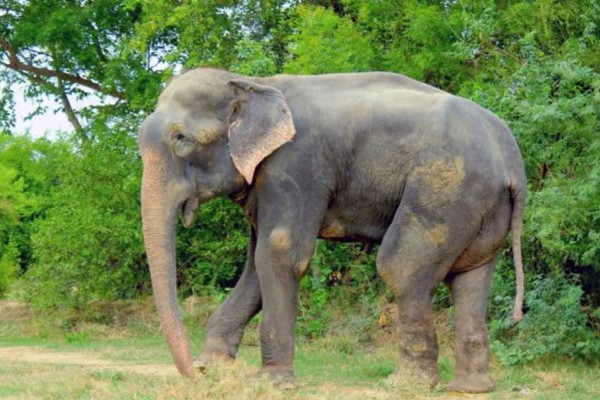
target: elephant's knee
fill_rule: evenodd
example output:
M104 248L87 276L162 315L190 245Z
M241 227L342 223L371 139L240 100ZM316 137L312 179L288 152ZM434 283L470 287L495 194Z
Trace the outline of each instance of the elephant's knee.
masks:
M268 231L263 239L259 239L255 255L256 263L258 270L266 265L277 266L278 270L282 268L292 271L299 277L305 270L308 264L299 262L304 254L299 246L299 242L293 237L291 229L285 226L277 226Z
M284 252L290 250L292 244L291 233L289 229L285 227L276 227L270 232L269 237L269 243L273 251L278 252Z

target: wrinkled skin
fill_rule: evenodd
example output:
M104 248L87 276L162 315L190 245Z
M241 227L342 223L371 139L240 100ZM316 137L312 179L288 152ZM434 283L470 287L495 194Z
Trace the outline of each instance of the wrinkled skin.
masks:
M284 384L293 380L294 331L297 311L299 280L307 270L317 237L334 240L380 243L376 269L394 292L399 310L399 368L407 370L432 387L439 381L437 365L438 350L432 315L431 296L440 281L449 284L456 307L456 375L449 390L486 393L495 387L488 373L489 350L486 326L486 305L497 254L511 229L518 282L515 319L521 319L522 281L520 239L525 193L523 162L516 143L506 126L497 117L473 103L396 74L375 73L249 78L214 69L195 69L173 80L161 95L154 113L147 118L141 129L139 144L144 165L142 204L144 235L158 312L174 360L181 374L190 375L217 359L234 359L247 322L262 309L263 319L260 327L263 373ZM193 361L177 304L174 243L176 214L181 209L185 226L190 226L199 205L217 196L227 196L243 208L251 224L251 239L244 271L232 294L208 320L206 342L199 358Z

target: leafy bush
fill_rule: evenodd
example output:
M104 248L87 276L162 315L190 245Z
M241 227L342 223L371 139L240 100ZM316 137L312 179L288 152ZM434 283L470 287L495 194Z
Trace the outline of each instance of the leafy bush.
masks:
M17 179L17 171L0 163L0 297L4 296L18 269L18 252L12 239L11 234L18 222L20 207L24 202L23 187L23 181Z
M179 226L177 238L177 248L178 270L180 281L181 295L187 296L193 294L214 294L226 288L233 287L243 268L247 253L249 227L239 207L226 199L216 199L200 206L199 215L193 227L187 231Z
M244 75L255 76L268 76L276 73L276 66L274 60L274 55L266 49L266 44L249 40L250 39L243 39L238 42L235 47L235 50L237 54L237 62L231 67L231 71Z
M324 336L331 329L336 329L329 324L334 316L333 309L338 308L340 304L331 304L332 302L341 303L343 308L352 309L352 313L370 312L374 314L374 309L365 310L364 305L378 305L378 299L383 289L383 283L377 274L375 264L375 252L366 252L362 245L356 244L343 244L318 240L314 257L307 275L301 282L300 306L298 328L300 333L311 338Z
M59 144L52 144L43 139L34 141L26 137L18 137L6 135L0 135L0 282L0 296L6 291L12 280L29 267L32 259L32 250L30 240L34 220L44 215L48 200L47 196L55 177L55 161L64 153L64 147Z
M357 30L349 18L341 17L330 10L319 8L300 7L298 11L299 17L295 22L296 31L290 38L289 49L292 56L285 67L286 72L293 73L313 74L337 72L366 71L373 68L374 53L370 43L370 39Z
M492 331L495 336L508 336L511 340L505 341L495 340L492 345L501 362L506 365L520 364L549 357L561 356L594 360L600 355L600 338L597 332L592 331L588 323L589 319L581 306L584 293L578 283L564 275L547 278L538 276L530 280L531 284L526 296L526 301L528 308L526 318L520 323L514 327L504 326L496 320L492 323Z
M0 298L5 296L12 282L16 276L18 269L18 251L15 246L10 243L8 245L4 245L0 257Z
M135 146L133 139L125 140L92 142L79 151L74 147L58 161L56 166L57 178L47 194L48 202L44 217L33 222L32 244L34 251L34 261L23 276L26 282L25 297L41 307L81 308L92 299L107 299L131 298L148 291L149 282L141 236L139 204L139 180L141 168L136 154L130 150Z

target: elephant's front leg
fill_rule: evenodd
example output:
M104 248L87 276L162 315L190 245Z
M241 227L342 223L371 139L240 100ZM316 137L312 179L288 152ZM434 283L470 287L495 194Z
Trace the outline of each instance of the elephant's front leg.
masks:
M295 340L295 329L297 313L299 281L306 271L313 253L315 244L325 213L329 199L327 186L317 184L313 181L293 174L304 175L306 171L290 171L286 173L268 172L256 179L263 184L258 185L257 206L257 243L255 257L256 265L261 291L263 317L260 328L260 335L262 358L261 375L267 375L284 387L289 387L294 380L293 363Z
M318 232L318 222L309 225L305 221L293 223L289 221L283 222L281 220L276 223L259 225L259 233L256 251L256 265L261 287L263 318L260 328L260 338L262 357L261 375L267 375L276 383L285 387L291 386L295 379L292 365L294 356L296 318L298 310L298 293L299 281L308 267Z
M256 233L252 229L247 255L246 263L242 274L236 285L227 299L211 316L207 323L207 331L204 346L201 354L194 364L196 368L202 370L217 359L235 359L246 324L261 310L261 299L260 286L255 265Z
M263 230L259 236L256 254L257 270L261 287L263 318L260 328L262 359L261 374L266 374L274 381L285 386L294 381L293 366L295 339L295 327L297 314L299 279L308 265L311 251L302 251L302 247L295 238L298 232L293 233L290 225L280 225L272 228Z

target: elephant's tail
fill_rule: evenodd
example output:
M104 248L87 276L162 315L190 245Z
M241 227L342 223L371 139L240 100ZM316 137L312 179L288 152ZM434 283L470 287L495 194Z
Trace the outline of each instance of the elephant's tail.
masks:
M524 277L522 257L521 246L521 237L523 225L523 216L525 205L525 200L526 192L525 185L520 185L512 180L510 184L511 195L513 206L511 221L512 241L513 258L516 276L516 293L513 314L513 318L514 322L519 322L523 317L524 283Z

